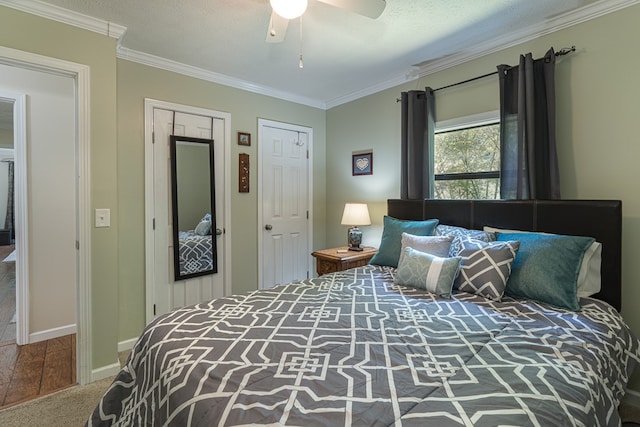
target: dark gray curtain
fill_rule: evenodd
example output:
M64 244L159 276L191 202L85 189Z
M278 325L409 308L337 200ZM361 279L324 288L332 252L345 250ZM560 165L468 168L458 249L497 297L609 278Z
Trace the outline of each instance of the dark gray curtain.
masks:
M500 181L501 199L560 199L559 176L555 132L555 53L551 48L542 59L534 60L531 54L521 55L519 65L515 67L503 65L498 66L500 89L500 117L501 173Z
M423 91L401 92L401 199L419 199L432 198L433 192L433 172L432 174L435 118L435 104L434 91L428 87Z

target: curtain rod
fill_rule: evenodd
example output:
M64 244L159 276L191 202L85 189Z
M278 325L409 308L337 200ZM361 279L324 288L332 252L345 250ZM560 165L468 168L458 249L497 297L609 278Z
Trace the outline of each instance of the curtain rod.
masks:
M475 77L462 81L445 86L433 90L434 92L453 87L471 82L477 80L490 76L494 75L498 73L498 70L493 72L489 73ZM563 56L575 51L576 49L575 45L569 48L563 48L557 52L555 52L555 56ZM402 101L398 97L396 100L397 102Z

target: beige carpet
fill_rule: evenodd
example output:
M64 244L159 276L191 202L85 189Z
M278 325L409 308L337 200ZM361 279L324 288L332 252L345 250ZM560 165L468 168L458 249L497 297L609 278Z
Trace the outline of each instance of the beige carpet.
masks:
M84 386L76 386L17 405L0 411L0 426L24 427L47 426L83 426L95 408L100 399L114 378L107 378Z

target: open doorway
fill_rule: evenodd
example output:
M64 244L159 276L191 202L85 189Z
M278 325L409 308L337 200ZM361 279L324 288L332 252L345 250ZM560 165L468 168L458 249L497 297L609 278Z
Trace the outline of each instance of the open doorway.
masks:
M17 331L16 326L17 319L16 312L16 254L15 248L14 173L14 128L13 124L14 106L14 101L0 99L0 345L16 342Z

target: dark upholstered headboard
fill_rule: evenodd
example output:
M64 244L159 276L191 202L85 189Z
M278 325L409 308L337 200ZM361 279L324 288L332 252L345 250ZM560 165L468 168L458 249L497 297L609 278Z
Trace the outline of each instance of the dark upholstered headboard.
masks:
M480 229L484 226L511 229L593 237L602 244L602 290L593 297L606 301L618 310L621 310L621 248L622 226L622 202L618 200L490 200L399 200L389 199L388 204L388 215L400 219L409 219L418 220L436 218L443 224L459 226L472 229Z

